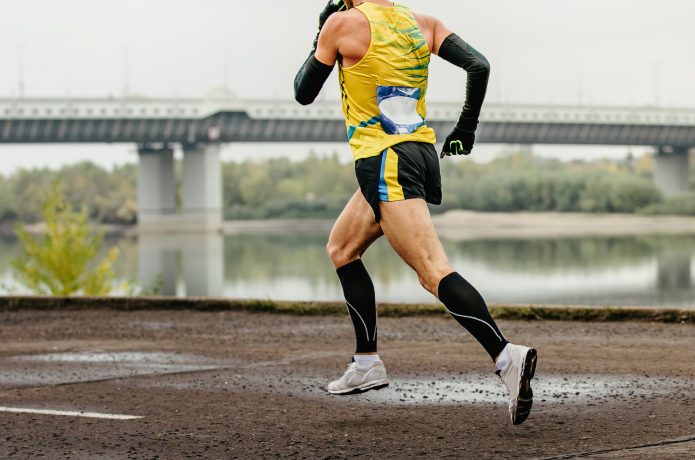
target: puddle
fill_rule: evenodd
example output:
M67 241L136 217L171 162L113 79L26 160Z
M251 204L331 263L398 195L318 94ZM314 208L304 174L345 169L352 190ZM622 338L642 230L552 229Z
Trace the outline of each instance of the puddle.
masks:
M642 398L663 395L681 395L691 391L693 382L686 379L658 378L603 375L576 375L565 377L547 375L533 380L534 400L547 403L592 405L615 400ZM457 376L443 377L404 379L400 378L390 379L390 387L377 391L372 391L350 397L363 402L371 403L443 405L456 404L477 404L498 403L507 399L506 390L501 381L493 377L478 375ZM327 383L312 379L301 379L279 387L279 392L295 386L301 391L288 391L292 393L309 394L326 394L318 390Z
M139 326L147 330L157 330L172 329L177 327L177 324L174 322L168 322L148 321L143 322L139 322Z
M219 361L202 355L162 352L122 351L118 352L93 351L17 356L0 360L0 388L21 386L81 382L124 377L171 374L189 371L221 370L214 378L202 374L180 375L170 379L147 379L133 384L158 387L225 389L234 388L252 392L269 392L312 398L329 396L323 389L329 379L305 376L297 376L285 360L270 362L284 370L273 371L262 363ZM692 393L693 381L687 378L652 377L635 375L541 375L533 380L534 400L545 403L595 406L613 401L638 401L652 397L684 398ZM390 378L390 387L377 391L372 391L342 399L348 402L354 402L395 405L414 405L499 404L507 399L506 391L500 379L492 374L438 374L440 375Z
M231 370L222 370L215 380L198 375L182 376L174 380L148 380L137 383L150 387L162 387L182 389L190 388L216 390L233 388L251 392L270 392L307 398L331 398L348 403L399 405L449 405L472 404L498 404L506 402L507 394L503 383L496 376L479 374L422 376L411 378L396 377L390 379L390 386L383 389L345 397L329 396L323 388L330 380L313 377L295 377L284 372L280 374L273 373L269 374L240 368ZM628 375L542 375L533 379L534 401L548 404L594 406L614 401L637 401L653 397L668 397L683 398L692 392L694 382L686 378L658 378Z
M181 372L210 370L218 368L221 364L207 357L199 355L161 352L71 352L34 355L15 356L1 363L0 387L33 386L62 384L155 374L161 375Z

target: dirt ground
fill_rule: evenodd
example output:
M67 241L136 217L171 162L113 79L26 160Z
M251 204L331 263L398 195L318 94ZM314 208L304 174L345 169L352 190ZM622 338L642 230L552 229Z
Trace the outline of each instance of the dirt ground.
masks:
M521 427L509 422L503 387L482 348L454 321L445 317L380 319L380 348L392 384L386 389L353 396L329 396L320 387L343 372L354 345L349 317L308 317L226 312L207 313L184 311L121 312L92 310L79 312L0 312L0 458L149 459L207 458L499 458L687 458L695 456L695 326L639 323L499 322L509 339L536 347L539 353L533 413ZM140 416L131 420L19 413L22 408Z

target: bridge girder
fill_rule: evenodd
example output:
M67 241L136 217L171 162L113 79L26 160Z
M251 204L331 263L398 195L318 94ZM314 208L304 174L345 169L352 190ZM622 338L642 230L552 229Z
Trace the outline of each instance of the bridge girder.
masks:
M341 120L263 119L250 118L245 112L223 112L204 119L185 118L169 119L67 119L63 120L37 119L0 120L0 143L172 143L191 144L210 141L221 142L287 143L296 142L346 142L346 126ZM679 125L601 124L569 123L509 122L481 122L477 136L478 143L523 144L660 146L695 147L695 127ZM454 122L434 120L428 123L443 137L452 127Z

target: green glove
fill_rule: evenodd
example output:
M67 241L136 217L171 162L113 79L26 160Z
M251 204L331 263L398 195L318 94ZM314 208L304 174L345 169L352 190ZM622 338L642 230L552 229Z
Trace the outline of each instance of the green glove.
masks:
M440 158L444 158L444 156L457 155L463 154L464 155L469 155L472 151L475 140L475 129L463 129L456 126L450 135L446 138Z

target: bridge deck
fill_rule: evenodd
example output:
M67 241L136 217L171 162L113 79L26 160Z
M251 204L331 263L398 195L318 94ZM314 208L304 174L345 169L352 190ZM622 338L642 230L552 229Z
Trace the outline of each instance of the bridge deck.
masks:
M301 107L293 101L210 101L190 99L172 100L97 100L22 99L18 100L0 100L0 143L190 143L215 141L226 142L345 142L346 128L337 102L321 102L308 107ZM481 115L481 125L476 137L479 143L639 145L685 147L695 146L695 110L678 109L488 104ZM452 128L460 110L459 104L429 104L428 122L441 136Z

